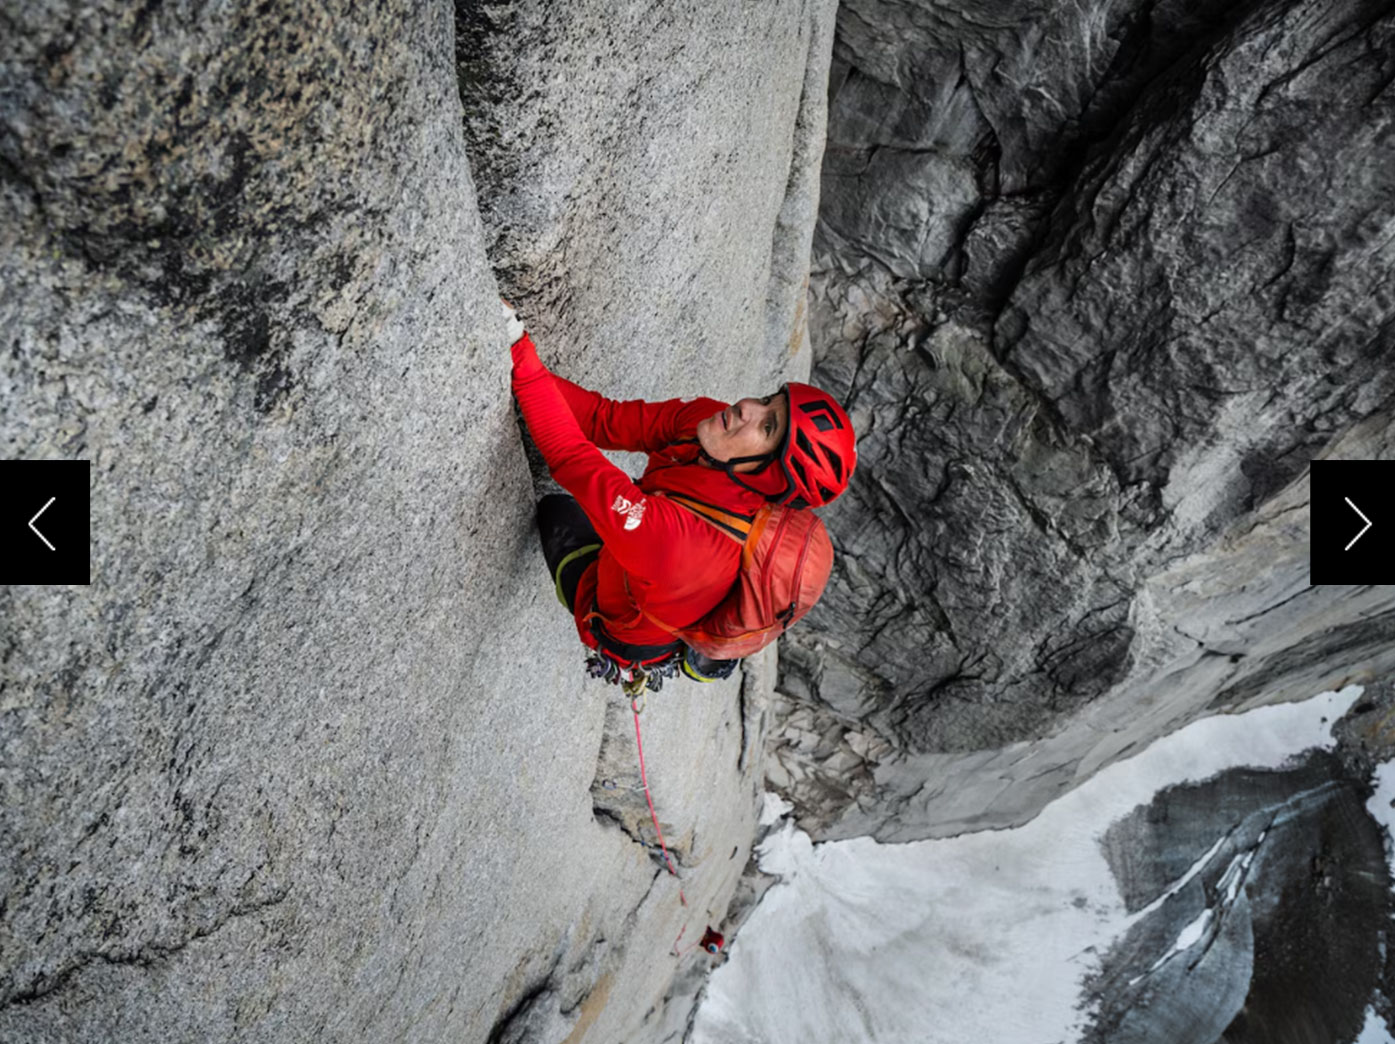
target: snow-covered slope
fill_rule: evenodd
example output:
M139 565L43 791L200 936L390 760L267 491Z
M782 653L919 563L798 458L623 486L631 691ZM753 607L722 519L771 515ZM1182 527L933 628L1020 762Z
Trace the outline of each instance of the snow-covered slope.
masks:
M904 844L885 844L866 838L816 844L788 819L760 847L760 868L779 879L749 918L724 965L714 973L690 1038L694 1044L775 1044L817 1041L941 1044L977 1039L1012 1044L1094 1041L1214 1044L1246 1002L1257 957L1278 943L1305 947L1302 966L1313 988L1291 987L1285 1023L1310 1019L1315 1041L1351 1041L1366 1021L1378 967L1364 953L1387 939L1386 841L1362 815L1356 790L1303 768L1336 744L1331 727L1361 696L1355 687L1306 700L1201 720L1100 771L1021 827ZM1340 918L1335 941L1352 960L1353 990L1325 1010L1314 995L1332 992L1320 925ZM1326 886L1349 894L1335 912L1304 888L1308 838L1318 833L1334 879ZM1173 843L1149 848L1138 835L1149 830ZM1182 807L1188 794L1201 794L1205 811ZM1362 879L1374 881L1379 894L1359 893ZM1366 1039L1388 1040L1372 1028ZM1250 1021L1265 1012L1256 1002Z

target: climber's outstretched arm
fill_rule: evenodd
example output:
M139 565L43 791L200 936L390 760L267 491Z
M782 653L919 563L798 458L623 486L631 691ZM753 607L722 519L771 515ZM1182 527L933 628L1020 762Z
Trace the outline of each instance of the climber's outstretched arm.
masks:
M673 399L656 402L641 400L618 401L609 399L554 374L554 380L584 434L600 449L653 452L694 436L699 421L723 409L726 404L707 398L688 400Z
M643 452L652 452L694 437L698 422L723 409L726 404L707 398L688 400L673 399L657 402L638 400L615 401L553 374L553 380L586 439L600 449ZM509 304L502 302L510 345L516 345L526 334L525 327Z
M513 390L532 437L557 482L576 499L607 548L625 570L639 579L665 575L674 567L670 560L685 544L677 536L701 523L665 498L646 495L624 472L612 464L585 435L563 396L557 381L541 362L531 340L525 333L513 346Z

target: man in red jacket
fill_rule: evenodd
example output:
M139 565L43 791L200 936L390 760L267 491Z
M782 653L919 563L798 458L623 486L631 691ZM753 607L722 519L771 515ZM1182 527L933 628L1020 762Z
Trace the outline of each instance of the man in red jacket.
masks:
M790 382L775 394L727 405L712 399L615 402L549 373L513 312L506 306L513 360L513 390L534 441L555 479L572 497L546 496L539 506L539 525L546 559L560 599L573 613L582 642L593 651L592 672L615 682L647 675L652 687L678 669L702 682L730 675L735 661L706 661L653 621L686 627L713 609L736 582L743 547L713 525L660 494L676 493L749 518L767 501L819 506L845 490L856 459L852 424L833 398L808 385ZM648 452L650 458L638 483L608 461L601 449Z

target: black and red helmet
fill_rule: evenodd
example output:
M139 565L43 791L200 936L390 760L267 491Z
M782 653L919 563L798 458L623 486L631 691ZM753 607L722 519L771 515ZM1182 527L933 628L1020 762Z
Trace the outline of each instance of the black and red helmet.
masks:
M782 444L776 457L787 481L786 492L772 500L782 504L800 502L805 506L818 507L831 502L846 489L856 465L856 437L849 416L833 397L813 386L791 381L782 390L787 397L789 419Z
M819 507L831 502L846 489L856 464L856 436L847 413L830 395L813 386L791 381L779 390L787 396L788 420L780 446L772 453L730 458L724 461L713 458L699 445L698 452L707 463L723 470L738 485L766 496L771 502L799 507ZM751 462L759 465L753 472L743 473L736 469ZM778 464L778 471L769 465Z

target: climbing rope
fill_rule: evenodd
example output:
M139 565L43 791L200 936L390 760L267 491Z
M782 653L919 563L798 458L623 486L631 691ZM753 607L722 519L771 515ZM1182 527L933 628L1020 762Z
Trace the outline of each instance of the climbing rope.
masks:
M699 940L680 950L678 945L686 931L688 925L686 921L683 926L671 949L671 956L681 957L686 955L702 945L702 941Z
M676 879L678 875L675 866L666 846L659 823L648 782L643 753L639 714L642 708L636 702L638 693L631 695L631 707L634 719L641 779L651 816L662 851L670 872ZM680 883L679 890L679 897L683 907L688 905Z
M640 701L647 692L642 676L633 683L633 690L627 682L625 690L630 697L635 726L637 750L642 784L658 840L670 873L677 879L678 875L672 858L667 848L657 816L648 782L643 752L641 729L639 716L644 706ZM715 955L719 953L724 943L722 935L709 926L700 940L680 950L679 945L689 924L686 919L671 948L671 955L680 958L698 948ZM680 883L679 888L679 898L682 906L687 907L686 897Z

